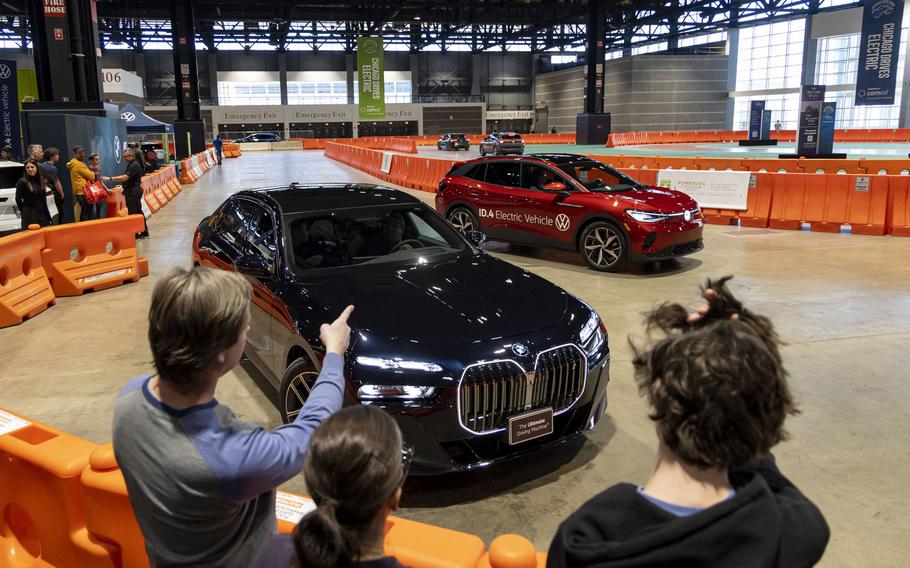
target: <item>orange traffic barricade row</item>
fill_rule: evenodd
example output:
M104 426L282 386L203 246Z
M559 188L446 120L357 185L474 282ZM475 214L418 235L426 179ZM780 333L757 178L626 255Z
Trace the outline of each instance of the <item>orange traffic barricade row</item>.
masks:
M33 224L29 231L20 232L0 239L0 328L22 323L26 319L33 317L55 304L55 296L45 270L42 264L41 252L44 247L44 233Z
M127 488L110 444L97 445L0 409L0 421L9 432L0 436L0 507L5 513L0 519L0 566L23 567L78 566L82 568L142 568L148 566L144 542L128 497ZM546 555L535 551L529 541L516 535L505 535L494 540L487 555L482 539L475 535L391 516L387 522L384 540L385 553L414 568L537 568L545 565ZM308 497L278 492L278 528L281 533L291 532L299 518L314 506Z
M45 245L40 255L55 295L59 297L80 295L87 291L98 291L134 281L149 274L147 261L138 257L135 235L145 229L143 215L131 215L126 217L104 219L47 227L42 229Z
M889 176L889 191L888 210L886 218L889 233L895 236L910 237L910 177L905 176L897 177Z
M779 176L763 173L753 173L750 178L746 210L736 210L709 208L702 208L703 215L708 223L725 225L736 224L751 227L767 227L769 223L769 217L773 195L774 181Z

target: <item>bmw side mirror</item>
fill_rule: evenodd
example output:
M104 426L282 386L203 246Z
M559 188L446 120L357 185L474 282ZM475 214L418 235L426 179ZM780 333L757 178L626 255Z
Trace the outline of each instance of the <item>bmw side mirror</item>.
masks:
M482 249L487 240L487 236L482 231L473 230L465 232L465 238L473 245L478 248Z
M256 277L264 277L271 276L271 270L265 259L258 255L252 254L246 254L237 259L234 264L237 271L245 275Z

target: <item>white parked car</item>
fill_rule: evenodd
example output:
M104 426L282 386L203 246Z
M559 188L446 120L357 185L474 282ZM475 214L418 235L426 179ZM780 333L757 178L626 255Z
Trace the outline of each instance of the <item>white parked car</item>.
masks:
M11 233L21 229L21 215L15 201L16 183L23 175L23 164L10 161L0 161L0 235ZM53 196L53 191L49 187L46 192L48 208L53 219L58 213Z

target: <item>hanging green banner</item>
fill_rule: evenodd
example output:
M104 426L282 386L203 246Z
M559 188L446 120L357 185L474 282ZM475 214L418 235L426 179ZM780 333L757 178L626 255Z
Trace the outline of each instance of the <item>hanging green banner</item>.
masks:
M377 119L381 120L385 118L384 91L384 61L382 37L359 37L357 44L358 85L359 93L359 116L360 120L371 119Z

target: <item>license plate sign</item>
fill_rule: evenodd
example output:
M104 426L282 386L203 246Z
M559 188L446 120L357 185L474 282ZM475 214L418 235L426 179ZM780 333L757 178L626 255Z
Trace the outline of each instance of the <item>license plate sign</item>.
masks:
M552 408L545 408L510 418L508 422L508 441L510 445L514 445L535 439L553 433L553 413Z

